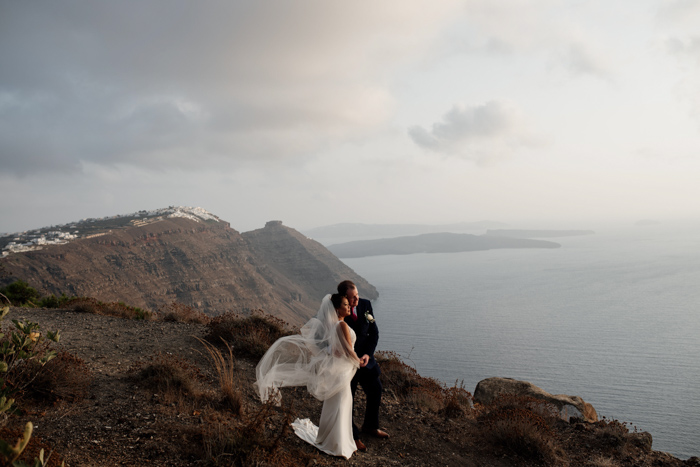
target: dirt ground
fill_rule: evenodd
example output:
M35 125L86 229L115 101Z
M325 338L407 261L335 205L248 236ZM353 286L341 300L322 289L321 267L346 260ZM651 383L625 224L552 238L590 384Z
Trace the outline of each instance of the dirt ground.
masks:
M31 407L14 422L22 427L27 420L35 424L34 437L50 447L70 466L100 466L139 465L166 466L213 465L196 453L205 451L196 433L212 420L212 410L187 403L166 401L158 394L141 387L133 377L134 368L148 364L156 354L179 356L200 369L203 375L200 384L212 391L217 390L212 366L199 340L208 334L205 325L168 322L127 320L113 317L59 310L12 308L4 323L5 328L14 319L38 322L43 330L60 330L61 336L59 347L84 360L94 376L87 398L77 402L59 402L49 407ZM389 393L385 393L382 409L382 426L391 435L389 439L362 438L369 450L364 453L358 452L348 461L327 456L295 437L291 430L285 430L281 440L283 451L299 457L300 465L403 466L491 466L534 465L507 453L487 449L478 435L475 422L449 419L439 414L400 402ZM626 459L604 464L603 457L596 457L596 446L589 443L585 429L573 427L562 430L563 443L572 446L568 465L700 465L681 461L663 453L629 452ZM306 394L303 389L284 390L285 407L295 416L308 417L317 423L322 404ZM239 357L240 383L248 412L260 406L253 388L255 362ZM283 414L275 412L265 422L273 433L279 432ZM219 465L236 465L235 460L219 459ZM356 414L364 409L361 397L356 404Z

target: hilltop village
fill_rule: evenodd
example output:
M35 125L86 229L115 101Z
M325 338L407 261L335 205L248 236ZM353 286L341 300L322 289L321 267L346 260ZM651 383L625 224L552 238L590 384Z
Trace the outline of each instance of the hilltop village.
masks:
M16 253L40 250L45 246L66 244L75 239L97 237L111 232L110 227L114 228L128 226L139 227L168 218L177 217L187 218L196 221L203 221L210 220L222 222L218 217L199 207L171 206L167 208L148 211L144 210L129 214L125 214L95 218L88 218L75 222L9 234L0 234L0 257L5 257L11 254Z

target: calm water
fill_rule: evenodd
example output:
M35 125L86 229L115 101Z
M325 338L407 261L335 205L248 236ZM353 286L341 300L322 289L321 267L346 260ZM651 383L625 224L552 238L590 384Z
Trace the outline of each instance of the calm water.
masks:
M527 380L551 393L578 395L595 407L599 415L627 422L653 435L653 448L684 458L700 454L700 241L700 228L648 226L620 231L597 231L596 235L555 239L563 248L551 250L499 250L453 254L427 254L344 259L345 263L376 286L381 296L374 305L380 328L380 349L393 350L412 361L422 375L434 377L450 385L460 379L471 392L480 380L494 375Z

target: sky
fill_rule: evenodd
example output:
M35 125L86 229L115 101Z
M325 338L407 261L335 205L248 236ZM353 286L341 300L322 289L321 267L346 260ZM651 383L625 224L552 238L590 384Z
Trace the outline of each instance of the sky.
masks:
M566 228L602 221L633 223L638 220L700 219L700 2L693 0L528 0L338 1L318 0L212 1L166 0L103 2L64 0L60 2L0 0L0 232L16 232L50 225L176 205L203 207L242 231L260 228L273 219L299 230L343 222L435 224L492 220L518 227L544 225Z

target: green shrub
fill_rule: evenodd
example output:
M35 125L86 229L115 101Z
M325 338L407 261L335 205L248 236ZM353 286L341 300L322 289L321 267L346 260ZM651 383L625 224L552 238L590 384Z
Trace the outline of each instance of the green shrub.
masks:
M38 303L38 306L45 308L60 308L66 305L73 297L68 297L64 292L60 297L56 297L56 296L52 294L48 296L41 298Z
M56 356L55 351L49 349L46 340L41 334L37 323L13 320L15 329L6 334L0 332L0 373L5 374L0 379L0 413L8 413L14 405L14 400L10 397L33 383L42 368ZM40 451L37 458L30 464L19 458L30 442L34 424L27 422L23 435L14 445L0 438L0 458L4 465L11 465L17 467L41 467L46 465L44 458L44 449ZM60 337L58 332L47 331L47 338L57 343ZM9 312L9 307L5 306L0 311L0 323L5 317Z
M0 292L7 297L14 306L22 306L39 300L40 296L36 289L32 287L27 283L21 280L18 280L1 289Z

